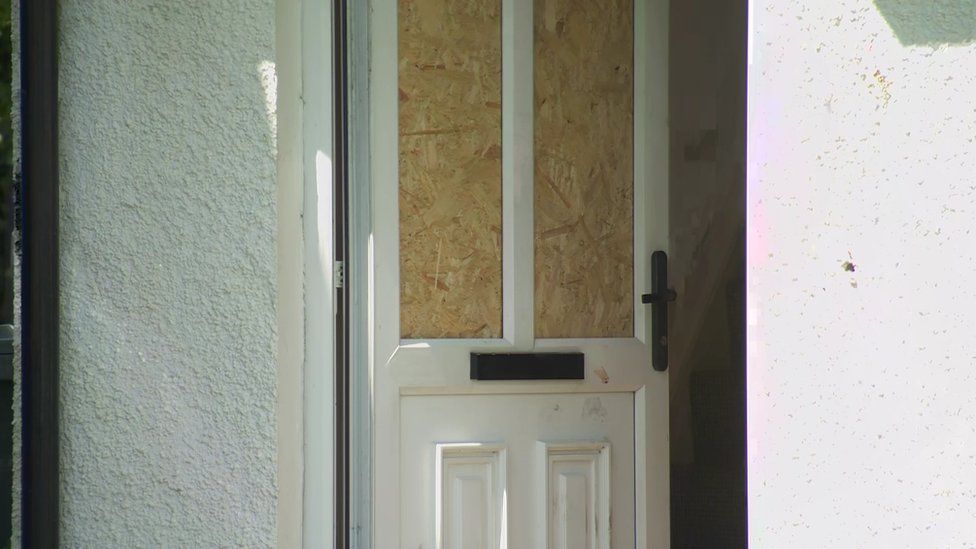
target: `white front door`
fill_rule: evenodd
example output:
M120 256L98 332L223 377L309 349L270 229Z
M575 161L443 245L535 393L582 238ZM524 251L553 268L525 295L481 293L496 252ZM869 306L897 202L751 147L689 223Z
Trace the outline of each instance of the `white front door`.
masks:
M667 249L667 1L657 0L372 0L370 23L370 178L371 182L370 309L373 422L373 548L663 548L669 546L668 377L651 367L651 312L640 296L651 291L651 253Z

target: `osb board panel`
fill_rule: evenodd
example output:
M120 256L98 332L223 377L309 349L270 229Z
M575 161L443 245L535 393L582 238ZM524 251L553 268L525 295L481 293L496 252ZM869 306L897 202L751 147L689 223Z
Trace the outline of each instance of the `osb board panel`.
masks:
M535 196L535 336L545 338L584 337L632 337L633 326L633 0L536 0L534 15Z
M495 338L502 337L501 194L501 0L399 0L398 10L400 301L400 325L402 338Z

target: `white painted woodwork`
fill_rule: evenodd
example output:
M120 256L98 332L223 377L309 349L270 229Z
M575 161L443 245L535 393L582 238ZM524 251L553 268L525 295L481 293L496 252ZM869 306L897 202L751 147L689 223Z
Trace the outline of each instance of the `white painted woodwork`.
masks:
M609 549L611 536L611 516L610 445L606 443L547 443L539 442L540 470L545 472L545 505L548 510L545 547L549 549Z
M327 35L312 29L329 29L333 25L331 1L302 3L302 89L304 189L303 229L304 233L304 295L306 304L315 305L306 307L304 332L305 367L302 388L304 392L304 417L317 419L305 424L303 449L305 462L311 465L304 468L302 537L306 546L324 547L331 544L333 529L331 518L335 513L334 409L335 389L333 382L334 339L327 337L309 337L308 334L331 334L335 332L334 225L333 141L330 129L333 123L332 66L332 44ZM318 517L331 517L324 521Z
M504 513L504 503L506 455L503 446L475 443L436 444L435 489L435 545L438 549L459 548L484 549L496 549L507 546L505 534L501 519Z
M472 547L505 548L583 547L597 549L625 549L635 547L634 392L624 391L607 393L492 395L414 395L401 398L401 539L398 547L451 549ZM479 543L454 544L462 530L456 524L474 525L474 532L481 533L479 525L494 525L493 537L479 537ZM563 493L561 511L551 512ZM586 535L581 540L574 534L579 527ZM457 481L467 482L459 492ZM611 536L611 509L615 518Z
M650 290L649 255L668 246L667 1L635 0L635 42L634 337L605 339L534 339L533 312L532 1L502 0L503 100L503 338L473 340L400 340L399 305L397 26L397 0L372 0L370 19L369 143L370 231L359 236L369 242L367 308L369 312L371 393L372 411L372 546L378 548L448 547L446 535L480 535L479 525L496 524L498 538L477 538L490 546L546 547L548 527L546 469L539 470L538 443L608 444L609 481L603 483L596 468L583 484L607 491L607 505L613 512L613 528L605 527L610 545L601 545L600 498L591 502L596 544L583 547L667 548L669 543L668 375L650 369L650 311L639 303L640 294ZM480 382L469 380L470 352L577 351L585 353L584 381ZM506 484L501 490L501 515L495 519L488 515L496 507L481 500L500 477L484 481L487 469L460 469L460 456L447 450L457 443L475 443L503 450ZM445 462L462 483L461 491L443 496ZM578 509L574 495L565 513L592 512L588 502ZM566 476L566 494L580 489L579 478Z

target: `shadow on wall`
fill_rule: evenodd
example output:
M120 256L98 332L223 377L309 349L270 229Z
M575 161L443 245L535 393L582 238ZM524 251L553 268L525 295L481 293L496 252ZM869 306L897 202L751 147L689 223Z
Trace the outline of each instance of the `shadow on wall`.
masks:
M875 4L894 32L899 41L906 46L964 45L976 42L976 0L875 0Z

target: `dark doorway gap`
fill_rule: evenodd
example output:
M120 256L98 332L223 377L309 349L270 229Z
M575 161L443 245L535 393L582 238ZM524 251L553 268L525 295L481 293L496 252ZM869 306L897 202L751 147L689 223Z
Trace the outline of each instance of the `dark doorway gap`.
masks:
M14 171L13 130L11 117L13 102L13 24L10 0L0 0L0 488L0 547L9 547L12 533L13 457L13 421L14 391L13 374L14 304L13 263L14 194L19 180Z
M21 87L21 180L23 253L22 274L22 453L22 535L24 547L57 547L59 540L60 483L59 474L59 235L58 76L57 49L57 0L34 0L20 5Z
M746 306L745 218L746 206L747 58L748 4L743 0L689 0L671 3L669 69L671 138L669 203L671 276L681 298L673 304L671 326L671 540L674 549L747 547L748 543L747 499L745 314Z

